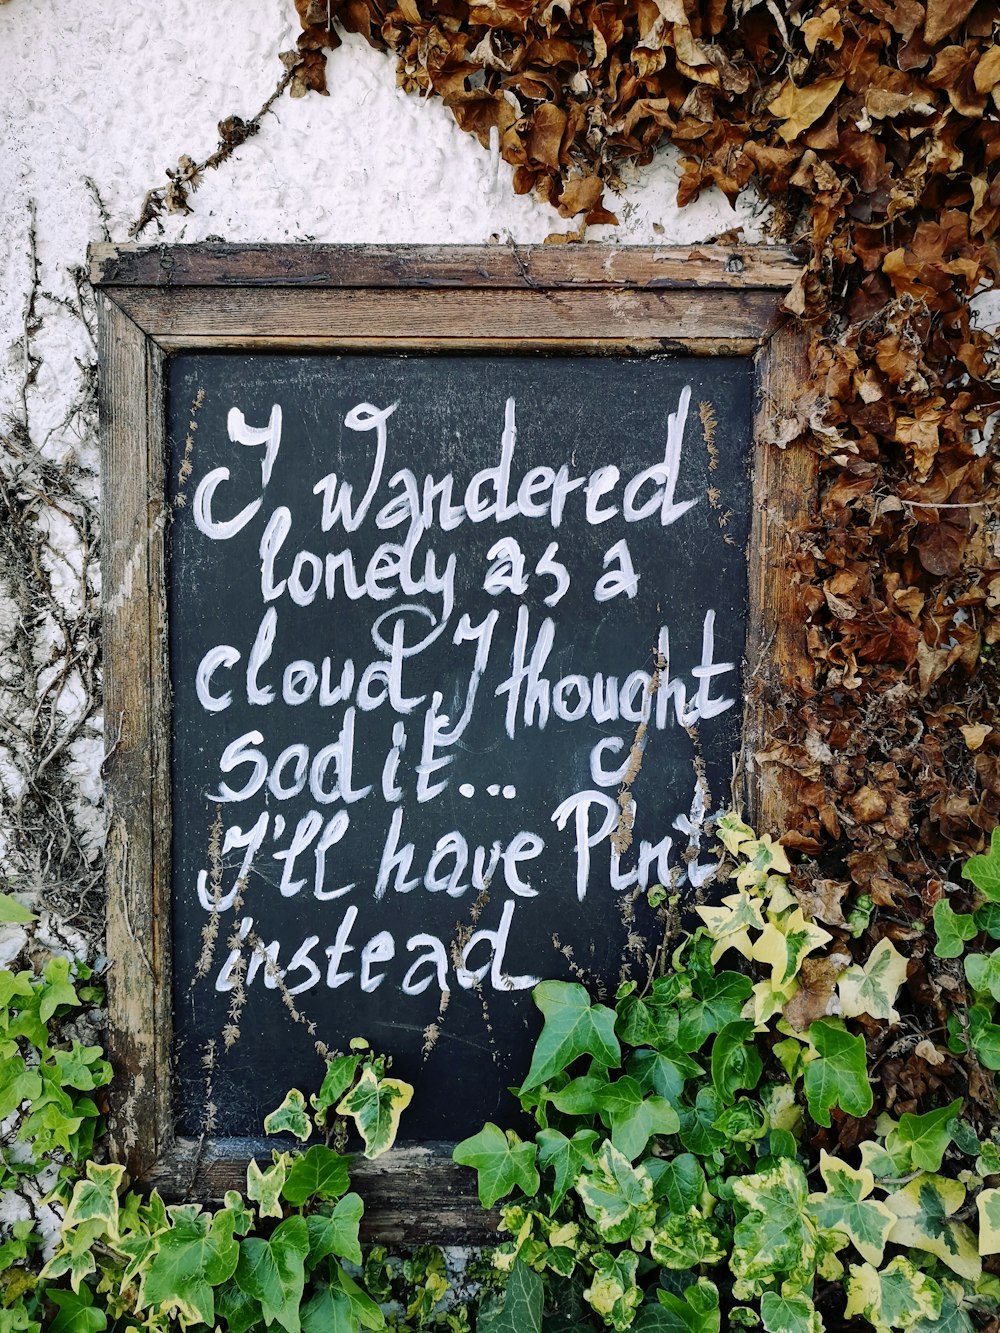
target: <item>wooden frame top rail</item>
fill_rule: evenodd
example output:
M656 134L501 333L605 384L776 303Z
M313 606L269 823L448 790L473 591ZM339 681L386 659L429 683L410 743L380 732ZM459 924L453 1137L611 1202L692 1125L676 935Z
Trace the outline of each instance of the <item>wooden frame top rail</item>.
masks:
M205 242L194 246L153 246L96 244L90 247L90 281L97 287L147 286L158 287L254 287L360 288L401 287L518 290L589 289L789 289L803 266L791 248L707 245L690 247L514 246L468 247L234 244Z

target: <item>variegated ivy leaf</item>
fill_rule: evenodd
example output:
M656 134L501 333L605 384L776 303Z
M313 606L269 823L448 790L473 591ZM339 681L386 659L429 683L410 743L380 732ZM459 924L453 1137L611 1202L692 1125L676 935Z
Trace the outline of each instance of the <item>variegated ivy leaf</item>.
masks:
M716 835L731 855L738 855L743 844L756 842L756 835L753 829L745 823L733 812L727 812L718 819L716 826Z
M738 853L748 863L736 871L735 877L737 888L749 888L760 884L771 875L780 876L789 874L791 870L785 851L780 845L775 843L769 835L764 835L755 841L741 844Z
M86 1177L76 1183L63 1223L64 1233L85 1223L101 1221L103 1233L114 1243L119 1237L119 1210L118 1191L126 1169L120 1165L101 1165L89 1160L86 1165Z
M809 1207L821 1228L841 1233L852 1242L864 1259L876 1265L881 1263L887 1238L896 1221L896 1216L882 1203L868 1198L874 1188L875 1180L871 1171L865 1169L857 1170L823 1150L820 1159L820 1171L827 1188L825 1193L810 1194L808 1201Z
M233 1236L234 1218L224 1209L214 1214L202 1212L199 1205L187 1204L168 1208L172 1227L160 1235L157 1251L141 1278L139 1293L139 1309L157 1308L163 1315L176 1311L184 1325L201 1322L214 1327L214 1289L234 1274L239 1256L239 1244Z
M92 1222L83 1223L68 1233L64 1232L61 1242L55 1253L42 1270L40 1276L46 1280L68 1275L74 1292L79 1292L83 1279L96 1270L94 1255L96 1242L103 1233L104 1225L102 1220L98 1219Z
M786 1295L783 1290L781 1295L772 1291L765 1292L761 1299L761 1322L767 1333L823 1333L823 1323L812 1301L804 1291L793 1291Z
M635 1313L642 1301L643 1294L635 1281L639 1255L627 1252L615 1256L605 1251L598 1251L594 1257L594 1276L590 1287L584 1290L584 1298L606 1323L616 1330L625 1330L632 1324Z
M971 1231L964 1223L951 1220L964 1204L966 1189L959 1181L938 1175L923 1173L903 1188L889 1195L885 1202L897 1219L889 1237L890 1242L906 1248L917 1248L935 1255L962 1277L973 1281L981 1275L982 1267L978 1247Z
M273 1165L263 1171L252 1158L248 1164L247 1171L247 1198L258 1205L259 1217L283 1217L281 1194L291 1159L289 1154L275 1152Z
M664 1268L690 1272L704 1264L716 1264L726 1258L728 1251L710 1221L706 1219L698 1208L692 1207L684 1213L670 1212L658 1220L650 1244L650 1257Z
M842 1013L849 1018L864 1015L894 1023L899 1021L899 1013L894 1007L894 1001L906 977L907 961L895 948L890 940L884 938L875 946L864 966L850 966L838 979L838 991L840 996Z
M777 923L769 919L752 952L752 959L771 966L771 982L775 989L779 990L787 987L799 970L803 958L832 939L830 934L806 918L799 906Z
M762 1173L732 1179L733 1194L745 1211L736 1226L733 1237L732 1270L735 1276L746 1284L769 1284L777 1274L806 1274L812 1271L817 1250L817 1227L806 1205L808 1186L804 1170L796 1160L784 1158Z
M356 1085L336 1107L337 1114L352 1117L365 1143L364 1156L369 1159L375 1159L391 1147L395 1139L401 1114L409 1104L413 1095L413 1086L403 1081L390 1078L378 1078L374 1070L369 1066L364 1068Z
M804 1073L804 1086L810 1115L819 1125L830 1127L830 1109L835 1105L854 1117L866 1115L873 1105L873 1095L868 1075L866 1047L863 1035L853 1036L839 1024L829 1020L816 1020L808 1027L808 1040L816 1055L806 1066Z
M280 1106L264 1118L264 1130L266 1134L274 1134L289 1133L303 1142L308 1139L312 1131L312 1124L306 1108L305 1098L299 1090L293 1088L288 1092Z
M976 1200L979 1216L979 1253L983 1256L1000 1253L1000 1189L991 1188L982 1190Z
M859 1145L863 1168L870 1170L877 1179L898 1179L912 1172L912 1160L908 1146L899 1143L898 1129L892 1121L893 1128L887 1131L879 1124L879 1132L886 1135L884 1145L870 1140Z
M934 1321L921 1317L911 1327L911 1333L974 1333L975 1326L963 1307L965 1292L960 1283L942 1279L941 1284L943 1296L940 1313Z
M845 1313L850 1317L860 1314L878 1329L908 1329L922 1319L934 1321L940 1316L943 1293L939 1284L917 1268L911 1260L898 1255L881 1271L869 1264L851 1267L847 1282L847 1301Z
M582 1173L574 1185L588 1215L596 1225L603 1239L611 1244L627 1240L643 1243L650 1238L656 1208L652 1202L653 1182L648 1170L642 1164L635 1166L606 1139L596 1157L594 1170Z
M715 943L711 955L712 963L717 962L730 948L734 948L748 960L752 958L753 944L749 931L761 932L764 928L764 921L758 901L750 897L744 889L737 893L723 897L721 906L696 908Z

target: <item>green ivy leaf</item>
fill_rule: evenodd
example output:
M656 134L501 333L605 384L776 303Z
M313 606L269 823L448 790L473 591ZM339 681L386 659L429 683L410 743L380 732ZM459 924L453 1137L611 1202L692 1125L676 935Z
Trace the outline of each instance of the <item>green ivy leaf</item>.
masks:
M945 1150L953 1137L952 1126L962 1105L962 1099L958 1098L947 1106L921 1115L905 1113L901 1116L897 1130L897 1142L909 1148L913 1165L925 1171L936 1172L940 1168Z
M79 1292L64 1291L48 1288L45 1296L58 1307L59 1312L46 1326L50 1333L100 1333L108 1327L107 1315L100 1309L93 1306L93 1295L87 1286L82 1286Z
M371 1066L365 1066L356 1085L338 1105L336 1109L338 1114L352 1116L365 1144L364 1156L369 1159L375 1159L391 1147L395 1139L401 1114L412 1100L413 1086L398 1079L378 1078Z
M472 1167L478 1171L478 1191L481 1204L488 1209L518 1186L529 1197L536 1195L540 1181L535 1165L535 1144L523 1143L513 1131L505 1133L489 1121L479 1133L460 1142L453 1150L453 1160L459 1164Z
M37 1069L29 1069L23 1057L19 1053L6 1058L0 1058L0 1121L4 1120L22 1105L24 1101L34 1102L42 1093L42 1079Z
M539 1165L544 1168L551 1168L554 1173L554 1186L552 1196L552 1209L553 1215L568 1192L582 1172L593 1165L593 1146L599 1138L597 1131L584 1129L578 1130L571 1139L554 1128L545 1128L536 1135Z
M36 920L36 916L29 911L12 895L5 893L0 893L0 925L9 924L28 924Z
M648 1236L656 1209L652 1203L653 1183L649 1173L643 1165L635 1166L606 1139L595 1159L594 1169L581 1175L575 1185L588 1216L594 1222L605 1241L612 1243Z
M139 1309L157 1307L165 1314L175 1311L187 1323L201 1322L212 1326L214 1322L214 1288L234 1274L239 1257L239 1245L233 1235L233 1216L224 1210L212 1215L202 1212L198 1204L173 1205L168 1210L171 1228L160 1235L158 1248L140 1281Z
M652 1175L654 1164L658 1170L653 1176L654 1199L666 1199L672 1212L683 1214L700 1203L705 1186L705 1173L696 1157L689 1153L681 1153L667 1160L658 1159L645 1164Z
M680 1100L687 1080L696 1077L704 1072L702 1066L677 1048L669 1048L664 1051L649 1049L636 1049L628 1059L626 1066L627 1073L636 1079L643 1091L653 1093L673 1103Z
M868 1198L876 1184L873 1173L865 1168L857 1170L822 1149L820 1157L820 1171L826 1186L826 1192L811 1194L808 1199L810 1210L821 1228L842 1233L851 1241L864 1259L874 1264L882 1263L885 1243L896 1221L895 1215L882 1203Z
M762 1073L763 1065L754 1042L754 1025L747 1021L737 1021L728 1024L719 1032L713 1044L711 1059L712 1081L717 1094L723 1102L731 1103L740 1088L751 1089L755 1087Z
M301 1312L301 1327L304 1333L358 1333L359 1327L371 1330L382 1329L385 1323L384 1316L378 1306L339 1265L331 1264L327 1282L319 1288Z
M544 1025L535 1047L528 1075L520 1090L525 1093L545 1082L566 1068L578 1057L588 1053L606 1067L617 1068L621 1061L621 1050L614 1032L616 1014L604 1005L591 1005L588 993L581 984L547 980L535 987L533 993L534 1002L544 1015Z
M971 881L987 899L993 902L1000 902L1000 825L992 830L990 850L984 855L973 855L966 863L962 871L963 877Z
M947 959L956 958L962 955L965 942L974 937L979 929L972 915L955 913L946 899L940 899L933 907L933 921L936 937L934 952L937 957Z
M788 1295L767 1291L761 1297L761 1322L768 1333L822 1333L823 1323L810 1298L802 1291Z
M700 1090L692 1107L681 1107L679 1113L680 1124L679 1135L682 1144L690 1152L702 1157L709 1156L715 1151L725 1146L726 1140L723 1134L713 1127L725 1109L722 1102L713 1089L705 1087Z
M349 1158L335 1152L324 1145L315 1144L293 1161L281 1190L283 1198L294 1207L302 1207L309 1199L336 1200L349 1188Z
M326 1072L318 1094L313 1095L310 1100L313 1107L317 1113L317 1123L325 1125L326 1111L340 1101L354 1083L358 1067L364 1057L360 1054L334 1056L328 1060Z
M739 1020L744 1004L752 993L753 983L749 977L733 972L724 972L706 978L700 987L700 998L692 1000L683 1007L678 1030L678 1045L684 1053L698 1050L709 1036L719 1031L728 1024Z
M996 1000L1000 1000L1000 950L989 954L975 953L967 955L962 962L967 980L974 990L981 994L989 993Z
M906 1329L921 1319L936 1321L941 1312L942 1290L938 1283L917 1268L912 1261L902 1256L897 1256L881 1272L869 1264L852 1266L846 1283L847 1297L846 1313L848 1317L861 1315L878 1329L893 1328Z
M101 1046L86 1047L81 1045L77 1040L73 1040L70 1051L58 1050L52 1054L58 1072L59 1080L63 1086L85 1091L104 1086L111 1081L112 1073L111 1065L102 1058L102 1050Z
M543 1279L529 1268L522 1260L516 1259L501 1300L482 1310L477 1320L477 1333L541 1333L544 1292Z
M330 1254L359 1265L363 1262L359 1239L359 1229L364 1207L361 1197L354 1192L344 1195L330 1213L313 1213L306 1219L309 1238L309 1249L308 1264L311 1269Z
M635 1079L625 1076L606 1086L597 1098L598 1105L611 1130L611 1139L614 1146L632 1162L643 1153L650 1138L657 1133L667 1135L677 1132L680 1122L676 1111L665 1099L656 1096L644 1097L641 1089Z
M767 1114L762 1106L754 1098L742 1097L724 1111L714 1123L714 1128L728 1139L736 1143L750 1143L755 1142L767 1134L770 1126ZM774 1155L794 1155L794 1147L791 1153L775 1153Z
M48 1023L60 1005L76 1006L78 1002L76 991L70 979L71 960L65 957L54 957L46 966L43 973L44 980L39 992L39 1017L42 1023Z
M989 902L979 905L973 915L973 919L977 930L986 932L992 939L1000 939L1000 903Z
M974 1004L968 1008L969 1038L978 1059L987 1068L1000 1071L1000 1025L991 1021L993 1008L982 1004Z
M249 1238L242 1242L235 1274L235 1282L245 1293L260 1303L266 1321L269 1325L276 1321L289 1333L300 1333L300 1308L305 1282L304 1262L311 1246L305 1218L291 1217L279 1225L268 1240Z
M602 1077L591 1074L581 1076L571 1080L563 1087L554 1092L549 1100L556 1109L568 1115L587 1117L595 1115L600 1109L600 1095L608 1086L608 1079L606 1074Z
M307 1141L312 1131L312 1124L307 1111L305 1099L300 1090L292 1088L286 1095L281 1105L265 1117L263 1125L266 1134L290 1133L301 1141Z
M217 1320L222 1321L227 1333L249 1333L249 1330L260 1328L264 1323L264 1316L260 1302L246 1294L233 1279L229 1279L215 1291L215 1304Z
M657 1288L656 1295L663 1312L655 1311L657 1307L646 1307L652 1312L661 1314L661 1318L650 1322L648 1333L719 1333L721 1326L718 1288L706 1278L700 1278L688 1285L680 1296L661 1288ZM664 1312L672 1317L667 1320L661 1319ZM638 1319L633 1328L642 1327ZM647 1311L645 1307L639 1318Z
M824 1127L830 1127L830 1108L837 1105L849 1115L860 1117L868 1113L874 1102L868 1075L866 1047L863 1036L854 1036L829 1020L815 1020L808 1029L808 1039L817 1054L805 1067L804 1086L809 1112L815 1122Z

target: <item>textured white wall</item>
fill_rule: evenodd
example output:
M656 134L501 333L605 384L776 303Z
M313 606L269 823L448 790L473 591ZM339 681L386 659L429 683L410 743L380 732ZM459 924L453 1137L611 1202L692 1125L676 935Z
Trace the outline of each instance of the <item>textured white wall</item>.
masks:
M0 472L7 503L9 544L0 573L0 870L50 916L49 930L75 921L74 947L93 947L101 906L98 873L102 827L100 766L104 745L95 698L94 654L99 583L93 548L98 493L92 304L81 270L91 240L126 241L148 188L165 184L165 172L183 153L200 160L215 148L220 118L255 114L283 72L277 54L295 43L292 0L140 0L126 9L85 0L11 0L0 7L0 314ZM259 241L532 243L572 225L533 200L512 195L509 170L460 132L445 109L396 90L393 63L352 37L329 60L330 97L281 98L256 137L207 178L192 199L194 212L146 229L143 240L193 241L209 237ZM592 240L639 243L699 241L742 224L746 240L759 239L760 223L752 198L736 212L718 194L678 213L674 159L665 153L621 199L610 200L623 225L592 229ZM84 912L74 911L87 865L94 871ZM22 518L15 534L8 518L14 511Z

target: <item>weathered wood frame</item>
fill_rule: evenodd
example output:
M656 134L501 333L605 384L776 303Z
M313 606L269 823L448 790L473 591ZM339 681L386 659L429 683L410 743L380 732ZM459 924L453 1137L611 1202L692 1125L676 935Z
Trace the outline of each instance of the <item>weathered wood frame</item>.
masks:
M484 248L201 245L185 247L92 246L90 259L99 312L102 467L105 690L109 807L107 945L111 1059L116 1073L110 1120L114 1151L136 1181L156 1182L173 1194L212 1197L244 1184L246 1159L262 1145L244 1140L178 1140L173 1131L171 1030L169 691L165 578L165 361L173 352L215 349L544 350L754 355L760 392L755 425L747 691L742 776L746 807L761 829L781 828L784 804L778 764L757 771L752 760L770 730L768 700L810 672L792 562L817 491L814 454L799 445L782 450L774 444L803 381L804 340L779 307L799 269L787 250L706 246L687 250L614 247ZM487 1239L496 1221L477 1206L472 1173L453 1165L444 1144L395 1151L358 1171L369 1229L387 1243Z

